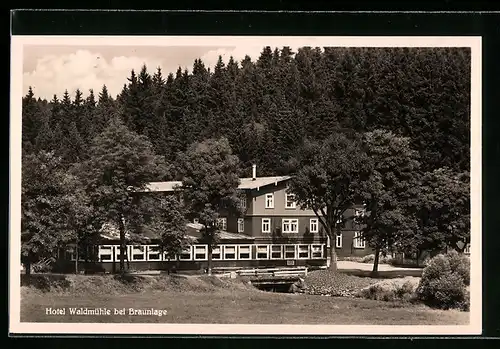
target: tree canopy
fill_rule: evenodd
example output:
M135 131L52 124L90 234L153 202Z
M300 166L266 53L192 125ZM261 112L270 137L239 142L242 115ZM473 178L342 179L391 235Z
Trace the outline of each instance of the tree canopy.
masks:
M211 253L213 248L217 243L220 228L218 222L219 215L223 212L241 213L241 209L238 190L239 183L238 158L232 154L232 150L226 137L218 139L208 139L204 142L192 144L185 153L180 156L181 161L182 185L182 194L191 217L196 217L204 227L202 240L209 245L209 274L211 271Z
M260 175L295 174L291 188L301 206L315 208L322 225L332 240L342 226L341 219L346 207L357 201L367 203L365 238L372 247L382 249L394 243L402 249L432 248L468 239L470 211L469 185L470 155L470 50L466 48L376 48L300 47L295 50L266 46L258 57L246 57L240 61L220 57L214 67L209 67L200 59L195 60L190 71L180 67L174 72L163 72L160 67L139 67L131 72L119 94L113 97L106 86L96 91L57 91L49 101L36 97L36 89L30 88L22 100L23 196L23 259L36 260L49 253L69 235L80 237L90 222L112 221L121 230L123 246L125 231L139 231L148 224L153 227L151 208L136 192L153 180L182 180L186 190L188 212L206 223L205 233L211 245L216 243L216 220L219 210L237 207L237 180L241 172L257 163ZM164 217L169 226L180 224L180 216ZM82 213L70 222L65 218L72 209ZM165 202L176 212L177 202Z
M291 181L289 191L294 194L297 202L300 207L314 211L330 240L330 256L332 269L336 269L335 239L343 227L344 213L359 199L356 190L360 181L370 173L371 161L364 151L360 139L354 136L336 132L324 141L306 141L302 150L295 163L298 168Z

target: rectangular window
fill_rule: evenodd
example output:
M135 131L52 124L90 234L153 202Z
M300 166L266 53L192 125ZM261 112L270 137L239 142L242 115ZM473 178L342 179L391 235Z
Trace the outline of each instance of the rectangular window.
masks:
M131 261L145 261L146 259L146 246L139 246L135 245L137 246L130 246L131 256Z
M296 208L295 195L293 194L286 193L285 196L285 208L290 209L294 209Z
M243 210L245 210L247 207L247 200L246 196L242 196L244 197L240 197L240 205Z
M298 219L283 219L282 222L282 232L285 233L298 233Z
M314 259L319 259L323 258L323 246L325 245L311 245L311 258Z
M256 259L268 259L269 257L269 245L257 245L256 248Z
M354 248L358 248L362 249L365 248L365 242L363 238L362 237L360 232L355 232L353 242Z
M115 261L120 261L120 247L119 245L115 245L114 247ZM127 260L128 255L128 251L127 250L128 246L127 246L125 251L124 252L125 255L124 260Z
M179 258L178 257L177 255L173 255L173 256L168 254L165 250L163 253L163 261L175 261Z
M298 259L309 259L309 245L299 245L297 246L298 252Z
M244 231L244 218L238 218L238 233L243 233Z
M341 233L336 235L336 248L342 248L342 235Z
M87 252L86 249L84 248L80 248L78 257L79 261L85 261L85 256L89 256L89 252L87 247ZM72 261L76 261L76 247L72 247L70 252L69 250L66 254L69 255L69 259ZM59 249L58 252L59 254ZM65 257L68 258L67 256Z
M212 254L212 260L222 260L221 249L220 245L215 247L213 247Z
M188 246L182 251L179 257L179 260L192 260L192 246Z
M285 245L284 248L284 253L285 259L296 259L296 246L294 245Z
M271 233L271 219L267 218L263 218L262 221L262 233Z
M251 246L249 245L242 245L238 246L238 259L241 260L247 260L251 259Z
M271 245L271 259L283 259L283 246L281 245Z
M218 218L217 222L218 224L218 228L223 231L227 231L227 218L223 217L225 218Z
M160 247L155 245L151 245L147 247L147 260L150 261L159 261L161 260Z
M227 245L225 246L224 247L224 260L235 260L236 258L236 246L232 245Z
M310 232L313 233L318 233L318 219L316 218L312 218L314 219L310 219Z
M268 209L273 209L274 207L274 195L273 193L269 193L265 195L265 208Z
M206 245L195 245L194 248L194 260L207 260L208 258L208 246Z

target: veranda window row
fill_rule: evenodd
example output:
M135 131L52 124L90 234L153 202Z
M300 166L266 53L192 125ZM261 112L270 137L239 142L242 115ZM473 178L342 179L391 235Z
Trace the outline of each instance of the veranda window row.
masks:
M212 253L212 260L262 260L305 259L321 259L325 258L325 244L274 244L270 245L266 244L256 245L221 245L213 248ZM159 246L155 245L146 245L136 246L128 245L125 258L132 262L145 261L208 261L208 245L192 245L187 247L180 255L170 256L165 252L161 252ZM116 262L120 260L120 246L116 245L100 245L98 249L97 257L99 262ZM75 254L71 253L71 260L75 261Z

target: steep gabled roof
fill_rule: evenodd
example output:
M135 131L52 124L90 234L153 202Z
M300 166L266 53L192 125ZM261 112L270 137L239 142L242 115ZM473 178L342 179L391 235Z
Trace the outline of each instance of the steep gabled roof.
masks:
M251 178L240 178L240 184L237 188L243 190L248 190L257 189L272 184L277 185L277 183L287 180L291 178L290 176L272 176L270 177L256 177L255 179ZM182 181L169 181L167 182L151 182L147 187L146 192L173 192L176 188L182 185Z

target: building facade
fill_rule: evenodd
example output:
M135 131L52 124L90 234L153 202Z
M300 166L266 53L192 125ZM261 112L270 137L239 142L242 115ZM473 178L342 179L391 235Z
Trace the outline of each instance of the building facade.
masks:
M361 228L355 224L352 218L358 214L363 214L362 207L354 207L345 212L344 221L344 229L334 242L330 242L318 218L313 211L300 208L296 203L292 194L287 192L290 176L258 177L254 166L252 178L240 178L240 188L244 213L240 216L221 214L219 219L220 241L212 252L212 268L222 268L268 267L293 266L324 267L329 263L328 257L329 243L335 243L338 257L349 256L362 256L373 253L360 237ZM146 244L127 246L126 258L127 267L132 270L154 269L201 270L208 268L208 245L199 242L203 226L194 219L188 226L188 235L192 243L178 256L170 257L160 251L157 240L153 235ZM119 270L120 253L118 233L105 235L101 242L90 254L94 255L103 271L112 272ZM181 182L154 182L149 184L147 193L174 193ZM76 258L75 253L68 253L65 259L74 263ZM82 255L82 263L86 263Z

